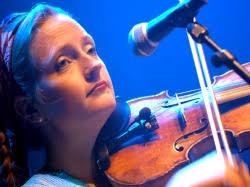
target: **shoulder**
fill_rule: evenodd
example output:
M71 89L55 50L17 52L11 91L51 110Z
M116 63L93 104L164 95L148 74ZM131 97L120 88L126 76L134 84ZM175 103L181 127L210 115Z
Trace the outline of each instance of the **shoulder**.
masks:
M48 174L37 174L33 176L21 187L59 187L57 186L64 187L87 187L90 185L84 184L76 184L69 180L64 179L57 176L52 175Z
M45 174L38 174L33 176L21 187L32 187L36 186L39 187L42 186L40 187L44 186L42 187L47 186L52 186L53 182L53 180L52 176Z

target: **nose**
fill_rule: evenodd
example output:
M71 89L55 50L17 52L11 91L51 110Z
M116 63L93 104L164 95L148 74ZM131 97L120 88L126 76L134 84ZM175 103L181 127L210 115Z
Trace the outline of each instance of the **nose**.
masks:
M90 67L87 67L84 71L84 76L86 81L89 82L95 82L99 80L100 78L100 71L102 66L101 62L97 60L98 61L95 61L88 66Z

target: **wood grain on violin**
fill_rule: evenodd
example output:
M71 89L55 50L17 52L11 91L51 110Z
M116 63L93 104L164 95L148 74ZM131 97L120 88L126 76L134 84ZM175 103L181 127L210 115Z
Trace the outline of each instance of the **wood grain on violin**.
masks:
M139 112L144 107L149 107L155 116L159 126L159 128L149 135L134 140L129 145L110 156L111 165L105 172L111 182L115 186L164 186L171 175L185 165L211 151L214 147L206 114L200 92L196 91L180 95L178 94L174 97L170 97L167 92L163 92L157 95L133 100L129 102L131 110L131 122L135 119ZM234 72L231 71L215 78L214 87L216 98L220 108L222 122L228 138L230 146L242 151L250 147L250 86L242 82L242 79L237 76ZM244 65L250 72L250 63Z

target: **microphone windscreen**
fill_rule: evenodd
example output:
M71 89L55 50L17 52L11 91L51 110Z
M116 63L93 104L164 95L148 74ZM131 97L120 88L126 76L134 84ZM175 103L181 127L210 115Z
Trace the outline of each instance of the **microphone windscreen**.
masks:
M132 49L133 53L137 55L138 56L142 56L142 57L146 56L150 56L156 49L157 48L159 43L157 42L152 42L152 41L148 39L146 30L147 24L148 23L141 23L134 26L129 33L128 38L128 43L130 48Z

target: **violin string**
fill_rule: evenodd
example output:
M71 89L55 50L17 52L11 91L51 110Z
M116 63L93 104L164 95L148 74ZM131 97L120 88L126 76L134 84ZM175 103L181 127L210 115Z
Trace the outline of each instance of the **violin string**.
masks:
M225 87L225 85L217 87L216 86L214 87L216 92L216 97L221 97L223 94L229 95L229 93L233 95L236 93L243 91L248 92L250 86L246 84L247 83L241 81L241 82L227 84ZM163 107L164 105L174 98L175 97L172 97L163 99L159 102L158 102L153 106L151 106L149 107L156 117L160 117L162 115L166 115L166 110L172 111L167 108ZM188 91L176 93L177 94L181 104L185 98L190 98L195 96L198 95L200 99L201 93L200 89L194 89ZM175 110L177 109L173 108L174 111L177 111ZM217 98L215 99L219 100ZM244 94L243 96L245 96ZM170 108L172 108L171 106ZM139 107L138 108L139 110ZM159 112L160 111L162 112Z
M220 86L215 85L213 86L214 90L215 91L217 95L222 94L225 92L232 94L233 94L237 93L241 91L245 91L249 90L250 86L245 82L241 81L240 82L232 83L224 85L220 85ZM201 95L201 89L195 89L191 90L177 93L178 94L180 99L185 98L189 98L196 95Z

